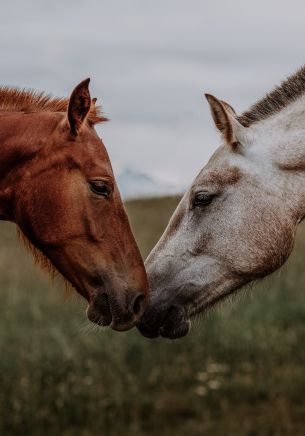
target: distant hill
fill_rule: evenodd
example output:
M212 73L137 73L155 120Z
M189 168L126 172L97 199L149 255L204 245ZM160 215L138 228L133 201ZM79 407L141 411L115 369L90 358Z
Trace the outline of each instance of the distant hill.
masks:
M179 186L155 179L145 174L130 168L126 168L117 178L117 182L123 199L128 199L143 198L160 196L178 194L184 190Z

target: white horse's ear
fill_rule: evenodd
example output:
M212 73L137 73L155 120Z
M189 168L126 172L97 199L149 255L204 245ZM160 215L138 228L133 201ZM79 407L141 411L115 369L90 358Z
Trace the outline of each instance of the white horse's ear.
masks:
M237 119L236 113L232 107L227 103L219 100L215 96L208 94L204 94L208 101L213 119L215 124L217 128L222 134L226 142L231 145L241 142L244 135L244 131L245 127L241 125Z

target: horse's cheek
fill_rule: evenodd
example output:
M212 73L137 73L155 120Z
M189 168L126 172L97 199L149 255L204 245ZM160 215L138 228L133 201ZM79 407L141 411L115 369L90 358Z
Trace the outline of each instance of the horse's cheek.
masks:
M252 239L250 237L245 247L244 253L240 251L237 259L239 263L236 268L238 273L249 277L251 280L264 277L280 268L288 258L294 246L295 234L295 228L291 225L284 225L267 234L263 234L259 239L257 237Z
M51 244L56 240L57 242L66 238L69 233L77 231L73 226L77 221L72 219L73 213L73 202L69 202L64 191L57 185L41 180L40 183L33 186L22 196L18 199L16 208L17 214L17 222L23 231L33 240L43 244Z

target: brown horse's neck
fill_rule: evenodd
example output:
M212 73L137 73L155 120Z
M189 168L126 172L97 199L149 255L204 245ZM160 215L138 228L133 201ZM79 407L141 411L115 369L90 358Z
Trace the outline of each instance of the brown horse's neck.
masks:
M14 197L15 187L18 181L25 173L28 164L46 144L46 140L50 135L54 129L54 123L50 123L50 114L46 114L30 113L27 114L18 112L13 113L5 112L0 112L0 214L0 219L14 221Z

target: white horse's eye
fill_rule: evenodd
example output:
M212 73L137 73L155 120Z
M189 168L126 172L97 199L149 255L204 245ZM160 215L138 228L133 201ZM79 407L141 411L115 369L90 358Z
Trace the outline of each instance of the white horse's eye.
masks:
M193 208L198 207L204 206L210 204L216 195L214 194L212 194L206 191L203 191L199 192L194 195L192 204Z

